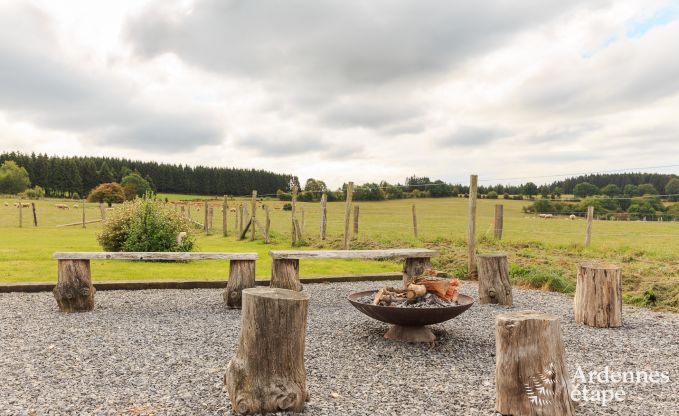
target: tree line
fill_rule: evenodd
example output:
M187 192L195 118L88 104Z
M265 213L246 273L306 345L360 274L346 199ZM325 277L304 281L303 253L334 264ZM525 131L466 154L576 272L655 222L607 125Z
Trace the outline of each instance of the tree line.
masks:
M14 161L20 167L27 171L31 185L43 188L47 196L60 197L84 196L101 183L121 182L123 178L133 172L137 173L147 181L155 192L206 195L246 195L257 189L260 194L274 193L279 189L287 189L291 175L280 174L264 170L231 168L221 168L172 164L106 157L69 157L49 156L45 154L26 154L18 152L2 152L0 156L0 165L7 161Z

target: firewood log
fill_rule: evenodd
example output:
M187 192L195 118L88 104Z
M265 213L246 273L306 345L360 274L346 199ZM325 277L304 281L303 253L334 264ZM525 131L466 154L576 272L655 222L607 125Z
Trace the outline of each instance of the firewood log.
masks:
M385 290L385 288L382 288L378 290L378 291L375 295L374 299L373 300L373 305L378 305L381 299L384 294Z
M406 295L407 299L412 300L423 296L427 294L427 289L424 285L414 284L410 284L407 288L407 293Z
M432 293L436 295L441 298L445 298L449 285L449 280L439 279L425 278L421 277L415 281L415 284L422 285L426 287L427 292Z

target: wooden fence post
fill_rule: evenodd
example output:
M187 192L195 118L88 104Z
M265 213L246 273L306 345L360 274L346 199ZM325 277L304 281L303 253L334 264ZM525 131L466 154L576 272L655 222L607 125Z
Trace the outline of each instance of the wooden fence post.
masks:
M267 205L266 204L264 208L266 217L265 224L265 242L267 245L270 241L270 219L269 206Z
M478 175L470 175L469 200L468 223L468 264L468 274L470 278L475 278L477 274L477 268L475 259L476 247L476 215L477 193Z
M226 220L226 213L229 209L229 203L226 198L226 195L224 195L224 201L222 204L222 236L226 237L227 233Z
M23 207L22 201L23 200L19 199L19 206L18 204L19 212L19 228L22 228L23 226L23 220L22 205Z
M33 218L34 226L36 227L38 226L36 210L36 207L34 202L31 203L32 208Z
M297 241L296 217L295 219L296 213L297 187L296 185L293 185L292 189L291 212L291 244L295 247Z
M412 217L414 236L416 238L418 238L417 215L416 217L416 207L414 203L412 206Z
M500 204L495 205L494 228L494 235L495 239L499 240L502 238L503 228L503 206L504 205Z
M353 188L354 182L349 182L347 186L346 200L344 220L344 232L343 249L348 250L349 248L349 231L350 233L349 225L351 210L352 201L353 193Z
M301 206L300 209L301 220L300 229L300 238L304 237L303 236L305 225L305 213L304 206Z
M250 241L254 241L256 236L256 207L257 191L253 189L252 194L251 208L252 210L251 219L250 223L251 231Z
M208 211L209 209L208 202L206 199L204 202L204 225L203 227L206 235L210 234L209 233L209 215Z
M327 220L327 194L323 193L321 200L321 209L320 216L321 214L320 235L320 240L326 240Z
M359 205L354 206L353 230L354 236L357 236L359 231Z
M210 207L209 210L209 229L213 229L214 211L214 207Z
M100 214L102 221L105 221L106 217L106 209L104 204L100 202L99 204ZM176 209L176 206L175 207Z
M187 216L189 220L190 223L192 219L191 212L191 205L189 202L187 205Z
M82 228L86 228L86 216L85 205L85 201L83 198L82 203Z
M185 207L183 204L181 207L181 214L182 218L186 218L186 212Z
M593 220L594 208L593 206L588 206L587 211L587 223L586 228L585 245L586 247L590 245L591 241L592 224Z

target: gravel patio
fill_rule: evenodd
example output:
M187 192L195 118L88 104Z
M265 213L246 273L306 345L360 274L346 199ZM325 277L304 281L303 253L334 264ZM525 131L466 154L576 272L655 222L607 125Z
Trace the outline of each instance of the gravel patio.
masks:
M119 415L230 415L230 405L223 387L224 368L235 350L239 332L240 311L224 308L221 289L105 291L96 293L96 309L91 313L61 314L51 293L13 293L0 295L0 415L86 414ZM311 398L304 415L494 415L495 315L509 308L476 304L456 319L432 327L439 338L435 344L405 344L382 339L388 326L362 315L345 300L348 293L400 283L371 282L363 283L309 284L304 287L311 296L308 320L306 362ZM576 325L572 318L572 298L559 294L514 288L514 310L535 309L560 316L568 368L572 377L579 366L585 371L602 371L606 365L613 371L647 370L669 372L670 383L623 384L627 398L604 407L595 403L580 403L578 415L679 415L679 316L625 307L623 329L597 329ZM462 284L461 293L477 297L475 284Z

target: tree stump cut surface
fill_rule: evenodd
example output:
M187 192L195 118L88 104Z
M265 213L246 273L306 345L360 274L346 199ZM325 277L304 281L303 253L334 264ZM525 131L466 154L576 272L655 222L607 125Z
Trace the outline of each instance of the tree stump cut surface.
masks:
M61 311L66 312L74 312L91 311L94 307L94 301L95 289L91 280L90 260L58 260L58 281L53 291L54 296Z
M240 309L242 304L242 290L254 287L255 285L255 260L232 260L230 263L230 268L229 277L226 288L224 292L224 301L227 306L231 308L236 308Z
M569 377L565 362L564 351L559 320L556 316L534 311L521 311L517 312L500 314L496 317L496 411L503 415L569 416L574 414L574 404L570 397L568 382Z
M225 383L234 412L241 414L264 414L282 411L301 412L308 398L304 360L305 337L309 296L302 292L276 288L252 288L243 290L242 315L241 329L238 349L228 365L225 376Z
M476 256L478 273L479 287L479 302L482 304L490 304L513 305L512 288L509 279L509 268L506 254L496 253L494 254L479 254Z
M615 265L603 264L595 262L586 262L578 264L576 291L574 302L574 313L576 322L595 327L622 327L622 270Z
M272 262L272 273L270 285L273 288L279 288L297 291L302 291L302 285L299 278L299 259L274 259Z

